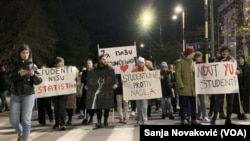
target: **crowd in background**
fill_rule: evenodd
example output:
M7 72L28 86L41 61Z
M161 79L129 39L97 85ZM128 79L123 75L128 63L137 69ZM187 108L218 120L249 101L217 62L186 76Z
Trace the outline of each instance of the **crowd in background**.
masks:
M115 74L116 80L112 88L115 94L114 98L115 104L114 110L119 113L119 117L118 124L127 124L129 117L135 116L138 124L146 124L151 115L153 110L161 113L161 118L164 119L167 117L171 120L175 120L176 116L180 117L180 123L183 125L199 125L203 122L216 124L217 115L219 114L219 118L225 119L225 125L232 125L231 114L236 113L239 120L244 120L248 117L244 114L249 113L249 101L250 89L249 85L250 75L250 66L246 61L244 55L239 55L235 58L230 55L230 49L224 45L217 50L215 58L210 58L210 62L236 61L238 66L236 72L238 77L240 94L235 94L199 95L196 97L195 91L194 72L194 64L203 63L204 57L202 53L191 48L186 48L180 58L177 58L175 62L169 63L164 59L157 67L153 62L142 57L138 57L135 67L132 72L151 71L160 70L160 77L162 92L162 98L134 100L127 101L123 99L121 75ZM96 114L97 120L96 127L108 126L108 120L111 109L86 109L86 97L88 89L87 81L88 72L95 70L100 70L113 69L104 55L98 57L98 62L94 62L92 59L88 59L84 65L81 71L77 70L77 76L76 80L77 86L77 93L43 98L39 98L35 101L35 97L29 98L31 105L36 104L38 112L38 121L41 126L45 126L47 118L50 123L54 123L53 129L57 129L64 130L72 124L72 116L77 114L79 119L82 119L81 125L92 124L94 115ZM28 94L12 89L11 84L20 85L24 85L19 83L19 79L23 81L23 76L30 75L27 81L31 81L35 84L40 84L34 77L37 75L32 72L24 72L25 68L14 68L11 73L12 76L6 77L6 70L9 66L2 64L0 72L0 85L1 103L0 112L4 112L10 109L16 111L13 98L18 95L21 100L26 95L31 96L35 93L31 88L27 88ZM10 112L13 114L10 118L13 125L19 134L19 138L23 138L23 140L27 140L30 127L30 121L31 113L28 114L29 119L26 125L21 130L14 126L18 124L13 117L17 113ZM31 51L27 45L23 45L18 55L27 60L31 58ZM54 67L61 67L65 66L63 57L56 57ZM30 56L26 59L24 54L22 57L23 51L28 51ZM6 98L10 93L11 103L7 102ZM44 69L49 66L43 65L38 68ZM224 104L224 99L226 99L226 106ZM226 112L223 108L226 107ZM26 82L30 85L30 82Z

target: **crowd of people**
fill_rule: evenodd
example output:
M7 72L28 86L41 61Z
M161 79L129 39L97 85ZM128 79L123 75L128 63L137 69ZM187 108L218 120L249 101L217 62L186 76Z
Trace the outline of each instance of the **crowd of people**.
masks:
M225 94L207 95L201 94L197 95L195 92L195 78L194 74L195 64L203 63L203 54L189 47L187 47L179 59L178 57L175 62L169 63L163 60L158 68L151 63L153 62L142 57L138 57L136 63L135 67L131 72L138 72L160 70L160 79L162 91L162 97L155 99L123 100L123 86L120 74L114 74L115 80L112 85L114 92L114 100L116 104L113 108L119 113L119 119L118 123L127 124L130 116L135 116L139 125L146 124L151 115L154 106L156 111L161 111L161 118L164 119L167 117L171 120L176 120L175 114L179 115L181 125L199 125L203 122L215 124L219 112L219 118L225 119L225 125L232 125L231 114L236 113L238 119L243 120L247 118L245 113L249 113L249 97L250 89L249 85L250 73L250 66L245 60L244 55L238 55L236 59L230 56L230 47L223 45L217 50L215 58L211 58L210 62L236 61L238 66L235 72L238 77L240 94ZM107 58L103 55L98 56L98 62L95 63L92 59L88 59L86 63L81 71L77 70L76 87L76 93L36 99L35 96L34 85L39 85L43 81L39 75L37 69L47 69L46 64L39 67L33 63L31 50L27 44L21 46L17 56L18 59L9 66L1 65L0 76L0 85L1 103L0 112L4 112L10 109L10 122L18 134L18 141L27 141L30 133L32 112L35 104L38 111L38 121L41 126L45 126L47 117L50 123L54 123L52 129L57 129L64 130L72 124L72 115L79 114L78 118L82 119L81 124L92 124L95 113L97 120L96 127L101 128L108 125L108 120L111 109L107 108L90 109L86 107L86 98L89 90L88 83L88 73L95 70L103 71L106 70L113 70L112 65L108 63ZM61 57L56 57L54 67L65 67L64 59ZM9 92L11 97L10 104L5 100ZM224 99L226 96L226 116L224 112ZM210 105L206 104L206 97L209 98ZM131 111L129 114L129 104L131 107ZM208 105L210 110L207 111Z

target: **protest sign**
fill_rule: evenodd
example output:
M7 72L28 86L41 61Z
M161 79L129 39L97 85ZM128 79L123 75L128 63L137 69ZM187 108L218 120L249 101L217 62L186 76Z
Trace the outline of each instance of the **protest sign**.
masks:
M238 79L237 75L236 74L237 66L236 62L216 62L214 63L208 63L196 64L195 71L195 79L196 93L199 94L222 94L237 93L239 92Z
M105 55L107 59L108 63L111 63L114 69L116 74L131 72L134 66L135 66L137 54L136 50L136 46L123 46L125 47L120 47L104 48L100 48L98 49L99 55Z
M39 69L38 71L40 74L41 79L42 77L42 83L38 85L35 85L35 90L36 98L48 97L61 95L65 95L69 94L76 93L76 67L70 66L64 66L66 67L52 68Z
M155 70L153 71L137 72L121 74L122 81L123 85L123 96L124 100L137 100L148 99L161 98L162 96L162 92L160 78L160 70Z

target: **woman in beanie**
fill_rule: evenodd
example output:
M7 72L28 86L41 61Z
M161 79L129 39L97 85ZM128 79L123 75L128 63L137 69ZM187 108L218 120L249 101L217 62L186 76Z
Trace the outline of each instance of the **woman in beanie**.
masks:
M53 129L55 129L59 128L60 125L60 130L65 130L66 128L65 122L66 114L65 116L66 110L66 104L67 96L65 95L60 95L56 96L53 96L52 99L53 104L54 108L55 123L53 127ZM64 67L64 59L61 57L56 57L55 63L55 67Z
M20 47L20 48L18 52L18 60L10 65L7 71L7 77L11 85L10 91L11 95L10 108L10 122L18 134L18 138L17 141L28 141L31 128L31 123L32 113L35 101L35 94L34 85L39 85L42 81L42 79L38 76L37 67L33 62L32 59L32 55L31 50L28 45L24 44Z
M136 100L137 116L138 123L143 125L144 124L147 122L148 118L148 113L147 115L148 109L147 111L148 105L148 101L147 99L143 99L141 100ZM143 57L139 57L137 60L137 64L136 68L132 70L132 72L136 72L149 71L145 65L145 59Z
M200 122L196 120L196 102L195 85L194 66L194 62L193 60L195 53L193 48L190 47L185 49L184 56L183 56L179 59L176 62L176 89L179 96L180 108L181 125L188 125L190 124L198 125L201 123ZM191 123L187 120L187 112L188 114L190 110L191 114Z

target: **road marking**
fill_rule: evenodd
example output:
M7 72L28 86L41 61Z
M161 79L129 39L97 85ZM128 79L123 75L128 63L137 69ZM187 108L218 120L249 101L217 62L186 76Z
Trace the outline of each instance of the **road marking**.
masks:
M82 128L76 128L73 130L71 130L65 134L61 137L56 140L57 141L82 141L82 138L87 135L89 131L92 131L90 130L85 130Z
M134 132L134 128L129 127L127 128L114 128L108 138L107 141L131 141L133 140Z

